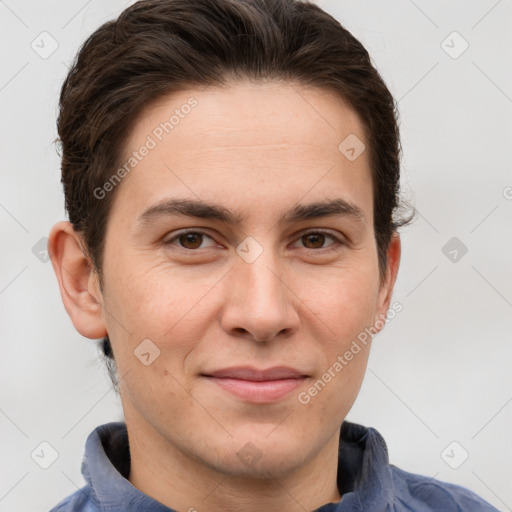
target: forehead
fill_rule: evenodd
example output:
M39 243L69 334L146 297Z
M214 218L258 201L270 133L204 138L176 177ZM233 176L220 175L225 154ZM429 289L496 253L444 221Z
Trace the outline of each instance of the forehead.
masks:
M184 90L159 97L144 110L135 122L127 142L127 147L135 147L149 134L159 143L178 139L183 131L188 127L186 134L187 141L196 148L211 146L247 146L249 136L254 138L250 145L285 143L300 145L308 143L312 146L331 146L331 151L338 152L338 146L345 136L352 133L364 140L365 129L358 115L352 107L337 94L331 90L315 87L308 87L290 82L246 82L229 83L221 87L201 87Z
M364 127L357 113L334 92L317 88L306 88L297 84L280 82L243 82L219 87L192 88L161 97L143 111L136 121L126 142L123 162L133 164L122 184L124 202L136 213L167 197L184 197L208 199L233 204L239 212L250 199L275 208L280 203L295 202L307 194L313 199L342 193L347 201L355 203L358 195L361 208L371 208L371 175ZM356 151L356 158L346 153L347 147Z

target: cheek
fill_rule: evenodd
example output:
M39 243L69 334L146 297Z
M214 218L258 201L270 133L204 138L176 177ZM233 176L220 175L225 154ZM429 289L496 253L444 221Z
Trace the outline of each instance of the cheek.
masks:
M151 266L138 263L131 265L118 261L110 276L110 284L105 302L105 310L112 314L107 314L107 326L120 367L126 363L128 368L133 362L133 353L143 340L149 339L162 351L160 361L167 359L166 365L178 370L186 357L195 347L211 321L212 299L206 300L205 294L214 287L219 278L211 273L207 274L191 268L178 270L167 264Z
M333 276L328 287L319 285L316 290L313 285L309 288L311 308L322 321L326 335L322 342L322 373L319 377L322 381L315 387L323 390L324 384L327 389L321 393L323 397L318 401L318 405L331 403L336 405L335 410L346 412L355 399L364 376L371 344L371 328L373 324L378 294L378 283L366 269L353 269L337 273L337 277ZM319 390L311 389L312 393L315 397Z
M333 269L321 279L306 278L301 276L303 284L299 293L308 309L321 320L322 330L329 333L327 339L331 340L333 349L342 349L343 345L372 324L376 309L378 294L378 287L377 274L373 274L366 265L344 267Z
M316 293L314 289L310 289L312 307L324 324L328 326L323 328L326 335L323 339L317 336L313 336L319 343L318 347L321 352L319 359L322 363L318 374L298 398L308 412L308 418L315 422L317 418L320 423L318 428L328 423L337 424L343 420L355 401L364 378L372 341L371 332L375 310L377 289L375 283L369 278L367 272L346 272L337 279L332 279L329 289L319 288Z
M168 329L172 328L172 322L184 307L187 296L190 296L190 289L185 288L179 280L173 276L172 269L145 265L143 257L138 261L137 255L131 257L119 258L110 267L107 299L105 304L118 314L119 323L123 322L130 331L146 337L154 336L159 338L162 334L159 324L154 323L157 318L167 318L166 326L160 326Z

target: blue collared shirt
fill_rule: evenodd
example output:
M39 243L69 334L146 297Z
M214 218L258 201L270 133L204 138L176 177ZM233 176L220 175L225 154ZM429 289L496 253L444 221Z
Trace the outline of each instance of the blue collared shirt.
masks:
M452 512L499 512L494 507L466 488L427 477L409 473L389 464L387 447L383 438L376 430L345 421L341 427L337 481L341 497L341 502L325 504L313 512L429 512L433 511ZM130 456L126 423L116 422L97 427L89 436L86 442L85 454L82 464L82 471L87 484L54 507L50 512L176 512L141 492L129 482Z

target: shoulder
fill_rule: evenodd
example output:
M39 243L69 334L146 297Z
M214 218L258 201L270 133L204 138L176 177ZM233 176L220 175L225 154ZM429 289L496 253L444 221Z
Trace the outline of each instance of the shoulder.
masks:
M84 486L58 503L55 507L50 510L50 512L101 512L92 494L91 488L88 486Z
M500 512L496 508L465 487L424 476L407 472L391 465L391 470L395 487L395 496L399 500L406 510L420 510L431 511L443 510L443 512Z

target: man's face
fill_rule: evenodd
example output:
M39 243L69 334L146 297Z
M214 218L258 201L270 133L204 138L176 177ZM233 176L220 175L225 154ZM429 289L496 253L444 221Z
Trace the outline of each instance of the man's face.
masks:
M389 303L389 287L380 286L373 220L372 184L367 150L354 160L351 153L338 147L351 133L366 144L362 123L352 109L328 92L280 83L246 83L220 88L191 89L160 100L140 115L127 142L125 159L144 145L151 148L119 185L108 222L104 259L103 315L117 363L122 402L131 439L170 450L230 474L284 474L312 459L339 435L340 426L358 394L368 359L369 342L340 370L335 364L359 335L385 313ZM177 199L214 204L239 221L182 215L153 207ZM284 216L299 206L342 199L354 210L329 216L290 219ZM157 128L179 110L169 134ZM261 373L257 372L283 366L293 373ZM309 391L330 369L331 379ZM192 108L182 108L192 96L198 103Z

